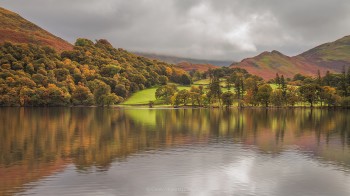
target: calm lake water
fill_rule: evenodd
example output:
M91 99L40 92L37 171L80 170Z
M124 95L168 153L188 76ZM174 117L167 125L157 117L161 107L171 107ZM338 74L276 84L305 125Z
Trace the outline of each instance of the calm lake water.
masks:
M350 196L350 111L342 110L321 110L299 109L289 110L237 109L227 110L189 109L185 110L155 109L78 108L0 108L0 195L146 195L193 195L197 196L214 195L222 195L299 196Z

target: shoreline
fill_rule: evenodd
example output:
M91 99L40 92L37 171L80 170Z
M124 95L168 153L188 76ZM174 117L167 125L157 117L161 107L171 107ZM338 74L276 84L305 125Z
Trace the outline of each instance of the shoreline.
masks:
M330 106L332 107L324 106L312 106L314 107L306 106L285 106L281 107L271 106L267 107L263 106L246 106L242 107L234 106L229 107L221 106L180 106L176 107L168 105L156 105L152 107L148 107L150 106L146 104L142 104L138 105L122 105L100 106L0 106L0 108L105 108L126 109L219 109L223 110L234 109L264 109L269 110L282 109L286 110L293 109L317 109L338 110L349 110L350 108L338 106Z

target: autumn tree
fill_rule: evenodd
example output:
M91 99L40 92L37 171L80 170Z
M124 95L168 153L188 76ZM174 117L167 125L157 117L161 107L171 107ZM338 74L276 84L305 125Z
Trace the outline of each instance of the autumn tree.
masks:
M72 94L72 103L75 105L93 105L94 103L94 97L89 88L86 87L82 85L80 85L76 87Z
M300 94L304 101L308 102L311 106L311 107L315 106L313 105L319 101L319 98L320 86L316 85L318 84L310 83L312 84L306 84L300 87L299 90Z

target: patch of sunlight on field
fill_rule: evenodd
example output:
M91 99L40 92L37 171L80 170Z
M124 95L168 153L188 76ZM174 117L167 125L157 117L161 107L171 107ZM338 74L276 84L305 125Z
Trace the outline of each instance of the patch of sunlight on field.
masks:
M157 87L155 87L153 88L145 89L137 92L135 93L122 104L128 105L132 105L147 104L149 103L149 101L156 101L155 94Z
M139 91L135 93L129 98L124 102L123 101L122 105L145 105L149 103L151 101L156 101L155 94L156 91L158 87L154 87L152 88L146 89ZM182 89L190 90L191 87L189 86L177 86L179 90L184 90Z

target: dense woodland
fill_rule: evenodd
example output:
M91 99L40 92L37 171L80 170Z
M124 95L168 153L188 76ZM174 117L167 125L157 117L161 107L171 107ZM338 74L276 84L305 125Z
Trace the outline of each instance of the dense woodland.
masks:
M304 76L300 74L296 74L293 78L285 78L276 74L276 78L269 81L265 81L260 77L249 74L246 70L238 68L228 68L224 67L219 69L211 70L205 73L201 74L197 72L190 74L195 78L199 79L209 77L211 82L206 86L192 86L190 90L183 89L179 91L175 85L168 85L158 88L155 94L156 98L162 100L166 104L171 104L177 107L181 105L204 106L224 106L229 107L236 103L236 105L241 107L248 106L257 106L270 107L268 106L283 107L306 106L312 107L316 106L323 107L339 107L350 108L350 68L346 71L345 65L341 74L327 72L323 78L319 72L316 77Z
M82 105L97 105L102 106L115 104L121 102L135 92L152 86L165 84L169 81L186 85L191 83L189 74L182 70L174 67L165 63L137 56L122 49L115 49L107 40L99 40L95 42L85 39L78 39L75 44L74 49L69 51L64 51L59 54L53 49L48 47L43 47L28 44L16 45L9 43L5 43L0 46L0 106L59 106Z

